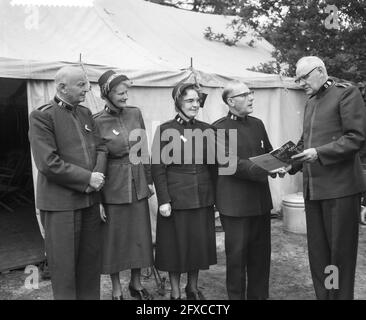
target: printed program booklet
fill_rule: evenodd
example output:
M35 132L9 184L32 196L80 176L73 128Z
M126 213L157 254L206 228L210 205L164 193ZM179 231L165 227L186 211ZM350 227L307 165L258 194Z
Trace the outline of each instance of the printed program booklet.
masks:
M251 161L265 170L270 171L278 169L282 167L285 167L293 163L295 161L290 157L301 152L298 148L292 141L288 141L288 142L281 146L281 147L274 150L269 153L263 154L259 156L249 158Z

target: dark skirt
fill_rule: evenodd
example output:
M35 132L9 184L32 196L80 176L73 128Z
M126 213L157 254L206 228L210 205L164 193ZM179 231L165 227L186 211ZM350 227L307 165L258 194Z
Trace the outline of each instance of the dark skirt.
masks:
M133 203L114 205L104 204L107 219L107 223L103 223L102 230L103 243L102 274L109 274L116 273L123 270L148 267L153 265L153 253L150 217L148 203L148 199L137 200L135 191L133 194Z
M214 214L213 207L207 207L203 208L182 210L173 210L171 216L167 218L162 216L158 212L156 235L156 246L155 265L157 269L163 271L184 273L189 271L209 269L209 266L217 263L216 254L216 243Z

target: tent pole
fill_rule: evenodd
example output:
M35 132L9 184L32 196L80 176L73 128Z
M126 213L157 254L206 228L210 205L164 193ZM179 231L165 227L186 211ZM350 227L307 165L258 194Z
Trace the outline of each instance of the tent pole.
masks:
M91 97L95 106L96 106L98 102L97 101L96 97L95 97L93 92L92 89L91 82L90 82L88 77L86 68L85 67L83 62L82 61L82 53L80 53L79 56L79 63L85 75L87 81L89 85L89 92L91 93Z

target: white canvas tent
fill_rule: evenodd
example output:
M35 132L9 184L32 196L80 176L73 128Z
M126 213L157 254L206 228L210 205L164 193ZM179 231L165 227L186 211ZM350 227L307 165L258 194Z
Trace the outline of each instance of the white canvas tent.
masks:
M226 114L227 110L221 99L221 91L226 82L232 79L239 79L245 82L255 90L255 111L253 115L260 117L264 122L274 148L289 140L298 141L301 131L304 96L294 85L291 79L249 71L245 69L270 59L271 45L264 40L255 42L254 47L249 47L245 42L252 37L251 33L235 47L229 47L221 43L204 39L203 30L210 25L214 31L225 32L225 26L233 18L186 11L154 4L141 0L114 1L110 0L96 0L93 7L21 6L11 6L9 0L0 0L0 78L27 79L28 112L47 102L54 94L53 78L55 73L61 66L78 63L80 53L85 64L89 77L93 84L93 94L89 94L86 104L94 113L103 107L95 82L101 73L109 68L119 69L133 80L135 86L130 90L129 103L142 108L150 140L156 125L175 116L171 96L171 90L179 81L199 81L209 95L206 104L198 117L210 123ZM279 208L282 195L297 191L301 188L299 177L286 177L283 181L271 183L275 208ZM189 67L193 59L193 68Z

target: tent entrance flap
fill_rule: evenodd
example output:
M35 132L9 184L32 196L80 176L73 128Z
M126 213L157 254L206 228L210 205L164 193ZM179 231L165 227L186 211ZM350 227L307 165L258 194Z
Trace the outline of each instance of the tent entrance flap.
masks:
M29 142L28 141L28 114L26 80L0 78L0 203L0 271L19 268L30 264L34 264L44 260L43 240L40 234L35 213L33 182Z

